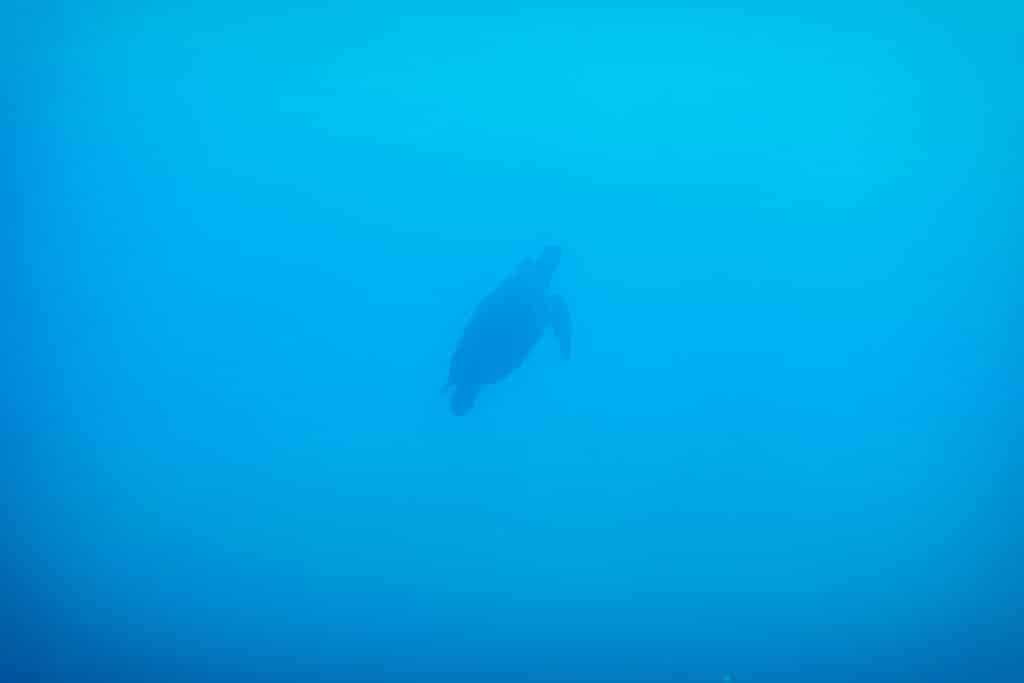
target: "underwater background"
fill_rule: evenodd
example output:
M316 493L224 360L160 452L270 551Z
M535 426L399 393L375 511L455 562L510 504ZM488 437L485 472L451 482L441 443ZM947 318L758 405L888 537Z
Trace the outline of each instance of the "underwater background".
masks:
M384 3L15 3L4 9L5 168L3 410L3 680L200 681L1020 681L1022 674L1021 352L1024 11L1018 3L980 2L903 7L901 3L444 4ZM567 299L575 328L573 359L563 364L550 334L515 375L482 393L471 415L453 418L441 393L451 352L474 305L524 259L552 243L565 249L552 288Z

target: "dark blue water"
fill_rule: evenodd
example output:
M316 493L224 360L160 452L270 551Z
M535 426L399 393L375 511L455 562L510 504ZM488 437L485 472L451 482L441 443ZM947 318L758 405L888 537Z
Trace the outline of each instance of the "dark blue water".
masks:
M621 8L321 3L312 10L228 2L148 8L122 2L5 10L6 111L5 350L3 667L11 680L193 681L204 680L764 682L1021 681L1021 364L1022 10L1010 3L935 3L921 11L858 2L821 10L797 4ZM440 391L457 338L480 297L549 243L565 249L551 288L566 298L574 321L574 357L566 364L548 335L514 376L481 394L469 416L453 418Z

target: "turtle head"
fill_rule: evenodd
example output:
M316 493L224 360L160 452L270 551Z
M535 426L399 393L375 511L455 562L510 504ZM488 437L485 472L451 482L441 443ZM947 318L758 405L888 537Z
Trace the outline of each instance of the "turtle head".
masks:
M462 416L467 414L471 409L479 389L478 387L466 385L456 385L450 400L450 409L452 414L456 416Z
M535 275L539 284L546 289L553 275L559 264L562 253L561 247L555 246L548 246L541 254L538 258L535 264Z

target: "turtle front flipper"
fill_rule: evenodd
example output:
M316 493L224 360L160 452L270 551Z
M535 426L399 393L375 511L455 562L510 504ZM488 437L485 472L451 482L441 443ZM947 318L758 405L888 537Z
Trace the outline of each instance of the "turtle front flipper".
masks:
M571 355L572 331L571 320L566 302L560 295L554 294L548 297L548 321L559 345L562 359L567 361Z

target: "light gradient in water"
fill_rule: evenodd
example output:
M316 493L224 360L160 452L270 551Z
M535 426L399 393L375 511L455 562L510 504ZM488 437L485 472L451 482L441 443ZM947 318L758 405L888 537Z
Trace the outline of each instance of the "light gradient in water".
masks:
M1020 679L1021 443L1022 10L1014 3L934 3L920 11L890 3L631 6L340 4L301 9L242 3L71 3L7 10L8 170L6 412L4 666L12 680L689 681L1011 681ZM513 377L482 395L468 417L452 419L440 391L453 345L476 302L522 260L550 243L565 248L556 281L575 319L574 357L565 365L549 337Z

